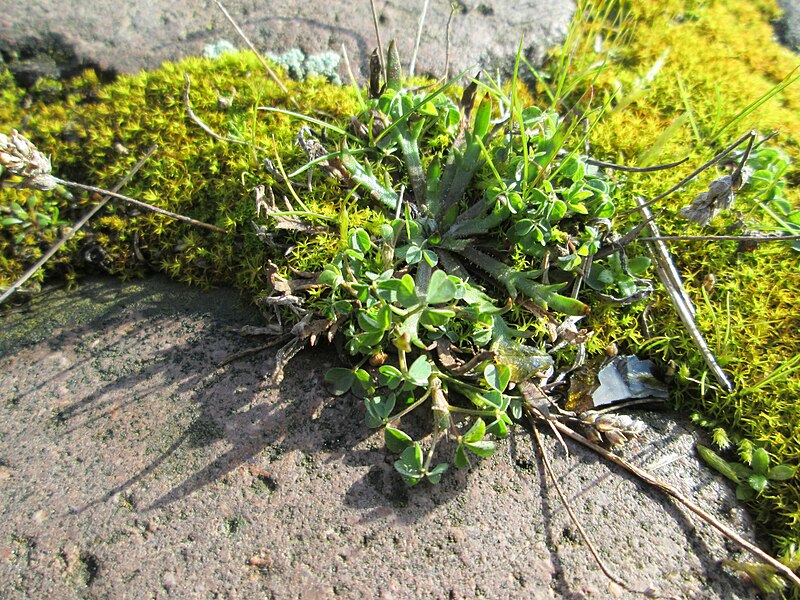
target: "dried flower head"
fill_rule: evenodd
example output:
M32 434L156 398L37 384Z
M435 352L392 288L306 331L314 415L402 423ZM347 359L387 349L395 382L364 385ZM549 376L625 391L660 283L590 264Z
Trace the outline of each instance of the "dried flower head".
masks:
M646 429L646 423L629 416L610 413L603 413L596 411L587 411L578 416L590 440L597 442L605 442L614 447L622 446L625 442L640 436Z
M51 174L52 167L49 158L40 152L34 144L16 130L12 130L11 136L0 133L0 166L11 175L25 178L20 182L15 187L35 189L45 191L54 189L57 185L57 181Z
M732 178L729 174L711 182L707 191L702 193L695 197L691 204L681 209L680 214L689 220L704 226L708 224L720 211L730 208L734 200L734 188Z

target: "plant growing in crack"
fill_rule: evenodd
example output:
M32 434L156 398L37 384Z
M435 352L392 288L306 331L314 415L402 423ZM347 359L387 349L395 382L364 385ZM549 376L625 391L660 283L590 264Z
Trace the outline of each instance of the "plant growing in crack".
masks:
M325 377L335 394L354 393L365 401L367 426L383 429L387 449L401 455L394 466L407 483L438 482L450 463L464 469L473 457L491 456L495 447L490 437L507 437L511 423L523 416L522 383L537 379L544 386L553 375L556 361L566 368L572 356L577 367L584 355L578 348L586 338L575 326L590 311L581 285L596 253L603 247L619 302L645 298L653 288L643 278L646 259L626 260L624 247L613 247L616 185L576 150L583 140L575 121L536 107L523 107L514 80L509 93L496 83L471 82L457 103L448 96L452 82L428 91L404 87L394 43L387 53L387 83L352 121L350 134L329 126L341 139L340 150L329 153L305 126L297 140L310 159L356 194L361 190L384 214L372 231L340 224L341 248L317 279L319 287L304 305L316 318L297 338L309 338L308 329L342 334L344 350L355 365L331 369ZM416 440L403 429L403 419L425 405L433 415L433 430ZM276 374L298 346L296 338L284 347ZM453 458L437 460L439 446L449 440ZM292 113L320 127L324 123Z
M565 413L550 400L551 390L582 362L588 332L576 330L593 299L623 304L646 298L654 288L644 277L650 260L641 256L628 260L625 248L653 218L642 209L646 222L621 236L613 228L620 185L600 168L621 168L580 153L588 132L578 133L579 120L535 107L522 107L514 76L509 93L496 83L473 80L457 103L450 98L450 82L429 91L404 87L394 43L388 50L386 85L378 91L379 72L373 71L372 97L347 132L304 115L279 109L264 109L297 117L339 136L339 149L330 153L306 126L297 139L310 161L296 175L316 164L354 194L362 193L381 213L369 226L350 227L346 212L339 221L340 249L320 274L304 306L305 314L292 339L279 351L275 379L279 379L286 362L308 339L312 344L323 334L343 340L341 349L352 366L329 369L326 378L336 396L351 393L363 399L368 427L382 428L387 449L399 455L393 466L408 485L439 482L449 467L468 468L472 457L490 456L495 450L494 438L506 437L513 422L527 415L555 486L570 512L540 441L537 424L545 422L557 433L585 444L678 500L787 577L797 580L787 567L748 542L673 489L574 432L570 426L584 428L591 438L616 446L638 436L645 425L634 419L601 412ZM405 419L423 406L431 412L429 431L414 437ZM756 134L750 133L659 198L663 198L749 139L749 152ZM625 589L635 591L608 571L576 518L569 513L602 570ZM272 301L278 302L300 282L281 278ZM280 165L272 171L302 206ZM315 216L290 207L277 218ZM741 185L731 185L730 200ZM588 114L596 118L604 106Z

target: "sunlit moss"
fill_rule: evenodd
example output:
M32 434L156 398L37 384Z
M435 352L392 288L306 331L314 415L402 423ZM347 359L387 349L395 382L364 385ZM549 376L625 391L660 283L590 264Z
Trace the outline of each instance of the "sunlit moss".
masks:
M126 194L225 228L228 234L207 234L157 215L144 214L124 206L109 207L47 269L61 273L80 266L88 250L102 248L102 263L112 272L131 277L156 268L185 283L208 286L232 283L252 299L269 292L268 260L310 271L319 270L340 247L336 222L345 211L350 224L374 231L383 218L315 170L313 194L306 201L313 212L334 218L326 235L280 234L276 248L259 239L252 222L264 224L256 215L253 187L274 182L262 159L280 157L289 172L306 160L294 142L300 122L291 117L257 110L258 105L297 110L250 53L232 53L213 60L191 59L101 86L92 72L57 87L43 85L30 96L26 107L8 72L0 72L0 127L23 129L51 158L60 177L111 187L153 142L161 148L125 189ZM666 162L689 155L689 163L673 171L623 176L629 209L634 195L654 197L748 129L782 131L777 142L796 162L787 178L797 184L800 155L800 84L793 85L749 115L734 122L739 111L785 79L800 62L798 56L775 43L771 21L778 13L774 2L651 0L596 3L593 23L578 26L570 47L572 76L598 62L606 63L591 85L573 90L571 100L592 98L594 105L610 103L589 137L594 156L627 164ZM737 253L735 243L707 244L683 243L673 246L674 259L698 308L697 323L738 388L732 395L713 392L713 380L663 292L655 295L649 313L649 336L641 324L643 304L628 308L594 306L590 326L597 331L588 348L598 354L609 342L675 365L679 376L674 397L682 410L699 413L734 439L746 438L764 446L778 463L800 464L800 377L792 375L764 383L774 370L800 354L800 255L779 244L766 244L751 253ZM770 486L755 502L758 514L782 549L800 541L800 487L796 480ZM342 123L359 109L354 92L313 78L300 84L284 78L301 112ZM0 286L14 280L57 236L58 230L26 234L18 242L0 234ZM662 233L723 233L733 214L702 231L674 215L717 174L709 172L659 205ZM213 139L188 119L182 98L185 72L193 79L191 99L195 112L217 132L266 148L266 152ZM63 202L62 218L73 222L94 200ZM743 197L735 208L751 218L762 213L757 205ZM2 202L25 202L30 192L7 192ZM704 297L703 282L707 274L715 275L716 285ZM800 191L790 187L787 197L798 206ZM608 28L608 17L616 13L622 26ZM598 32L607 42L596 49Z
M601 23L582 25L572 68L575 74L596 60L607 61L592 90L596 98L606 100L617 94L590 136L594 155L627 164L668 162L689 155L687 166L659 173L627 176L628 208L633 207L633 195L649 198L658 195L750 128L764 133L781 130L776 142L795 161L786 178L797 184L800 155L800 83L795 83L751 113L737 120L738 112L789 77L800 64L800 57L776 43L772 22L778 14L775 2L693 1L623 3L619 17L624 24L624 45L606 44L611 54L594 54L595 34L600 32L608 39L616 35ZM759 386L777 368L800 355L800 255L782 244L765 244L753 252L739 253L735 242L711 243L684 242L672 245L672 254L698 311L697 321L711 348L733 378L738 390L730 395L712 392L714 381L664 293L656 296L648 317L653 336L647 341L637 321L623 318L617 308L594 308L591 325L598 331L592 345L596 352L611 340L635 351L643 349L662 361L674 361L685 378L678 383L675 396L680 409L698 412L734 437L752 440L772 453L777 462L800 466L800 379L795 373ZM800 540L800 486L796 480L772 485L754 502L759 520L771 531L781 550ZM721 234L737 216L733 212L704 229L677 218L677 212L720 173L713 169L655 207L666 209L659 222L663 234ZM747 219L768 220L758 205L744 194L735 207ZM795 207L800 205L800 191L790 185L786 195ZM717 282L704 298L703 281L710 273ZM680 118L679 122L652 153L654 142ZM663 59L663 64L649 83L646 76ZM638 316L645 307L637 306L625 312Z
M122 177L151 144L159 143L159 151L126 187L125 193L156 205L225 228L229 235L207 235L164 217L121 206L110 206L72 246L103 246L104 264L112 272L129 276L153 267L166 270L179 281L202 286L235 282L252 296L270 287L261 267L271 255L280 260L281 254L257 239L253 222L267 223L256 217L253 187L274 182L262 160L279 156L291 171L305 161L294 141L300 122L290 117L256 110L262 104L296 110L251 53L231 53L214 60L193 58L177 64L166 64L156 72L123 77L112 84L101 88L91 72L65 86L62 102L36 102L25 111L24 125L10 78L2 81L5 126L22 128L41 148L50 154L57 173L66 178L109 187ZM356 111L356 100L349 88L329 85L322 78L312 78L300 84L288 80L289 92L309 114L322 113L329 119L342 119ZM336 247L324 234L313 241L288 235L285 246L301 244L304 250L295 261L298 268L321 268ZM192 76L191 102L196 113L216 132L260 146L268 152L213 139L188 118L183 100L184 74ZM322 214L335 216L343 193L316 172L314 206ZM3 265L0 283L9 283L40 252L36 250ZM68 207L69 216L76 218L89 205L77 200ZM229 107L220 103L221 98L231 99ZM357 220L370 219L354 211Z

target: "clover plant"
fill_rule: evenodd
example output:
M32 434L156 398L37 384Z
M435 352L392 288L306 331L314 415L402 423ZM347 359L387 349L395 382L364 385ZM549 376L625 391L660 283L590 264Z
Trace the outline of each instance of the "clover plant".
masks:
M421 91L404 86L394 45L389 49L386 85L351 122L351 133L340 137L340 150L323 158L342 167L334 174L342 184L361 193L385 215L372 227L343 227L339 251L318 277L322 289L309 304L344 338L344 347L354 366L332 368L325 377L335 394L352 393L364 399L367 426L383 429L387 449L400 455L394 466L408 484L439 481L450 461L434 460L439 442L451 441L453 465L467 468L472 458L490 456L496 447L489 437L503 438L522 413L521 396L515 385L547 371L554 363L554 340L542 335L530 313L555 323L567 318L579 319L590 312L580 289L593 255L611 239L618 187L576 150L580 141L574 121L536 107L523 108L515 93L507 94L497 85L472 82L457 103L448 84ZM627 260L622 250L613 251L592 279L594 288L613 287L615 296L626 298L635 294L648 263L642 258ZM426 405L433 415L432 432L416 440L403 428L407 414Z

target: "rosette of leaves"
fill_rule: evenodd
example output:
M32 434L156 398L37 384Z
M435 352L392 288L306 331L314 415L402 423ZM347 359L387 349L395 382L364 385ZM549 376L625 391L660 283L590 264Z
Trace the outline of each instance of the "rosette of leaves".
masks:
M353 357L354 367L331 369L325 377L337 395L352 392L364 399L369 427L383 427L388 450L401 454L395 466L407 483L438 482L449 462L433 462L437 445L446 439L454 446L453 463L458 467L469 466L471 456L489 456L495 448L488 436L503 437L522 411L516 384L537 376L554 363L543 327L528 327L542 315L550 322L587 315L590 307L576 295L585 269L611 232L617 188L576 152L566 149L566 140L576 141L575 124L535 107L522 108L515 94L507 95L497 86L469 85L458 105L445 94L448 84L428 91L404 88L394 44L390 45L386 85L352 124L356 135L343 138L336 158L347 172L348 186L363 191L384 210L386 220L371 231L363 228L342 231L342 248L318 278L324 290L314 298L314 307L344 335L346 352ZM403 430L402 418L424 404L433 414L433 432L417 440ZM619 294L635 294L639 278L617 262ZM518 318L520 307L530 309L524 330Z

